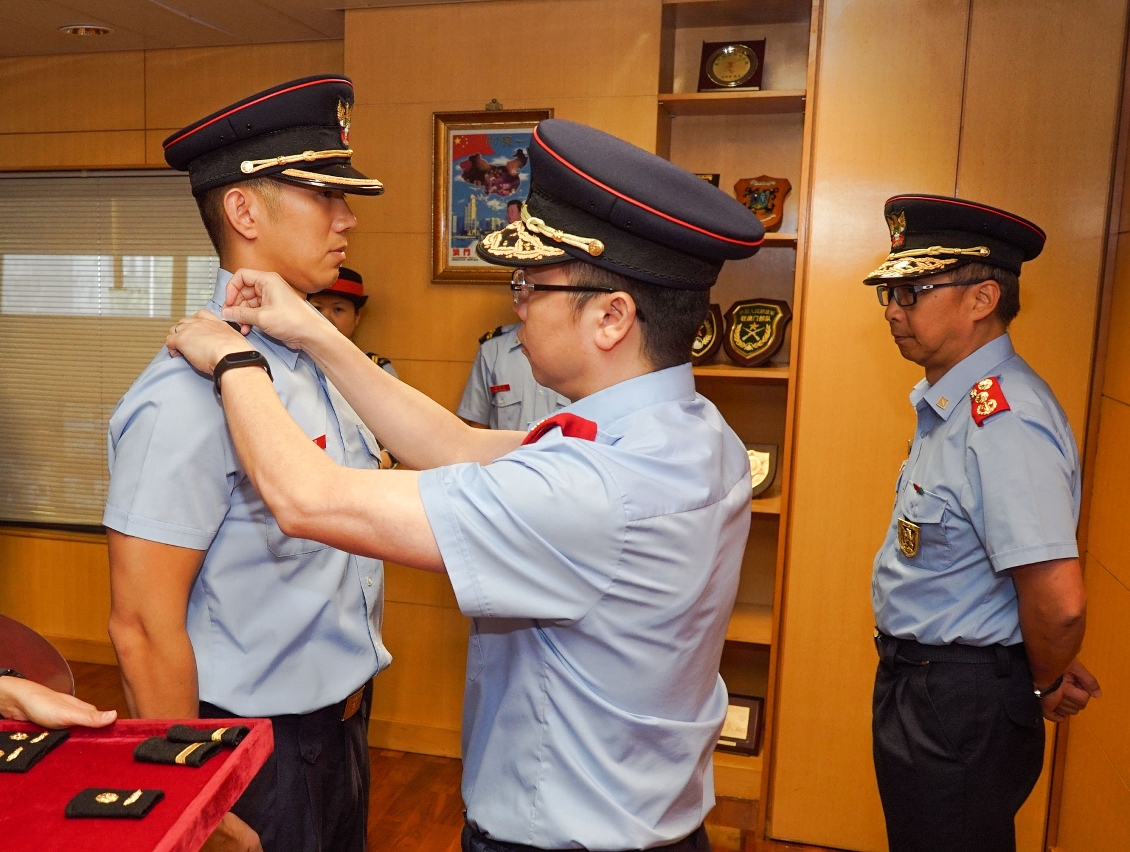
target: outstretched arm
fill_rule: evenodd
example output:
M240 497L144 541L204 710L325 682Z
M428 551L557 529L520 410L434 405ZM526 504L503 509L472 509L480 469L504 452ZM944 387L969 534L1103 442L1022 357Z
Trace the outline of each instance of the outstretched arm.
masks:
M225 318L245 325L254 324L292 348L307 350L385 448L408 467L421 470L459 462L488 463L518 447L525 433L475 430L422 393L389 376L297 296L294 290L275 274L242 269L235 273L228 285ZM199 364L190 352L189 357L198 368L210 372L214 364ZM176 333L170 337L170 348L179 348Z
M348 552L390 560L426 570L443 571L444 566L418 491L418 473L406 470L378 471L341 468L307 438L282 405L265 370L253 367L228 370L221 379L221 394L230 435L248 476L276 519L281 530L291 537L313 539ZM180 322L181 331L169 335L168 342L200 368L209 371L227 353L246 350L246 343L224 323L210 315ZM350 348L393 385L400 385L349 343ZM472 431L447 414L462 430ZM327 324L339 339L349 342Z
M29 722L49 728L63 728L75 725L95 728L107 726L116 719L116 711L99 711L93 706L73 696L53 691L47 687L29 680L10 676L0 677L0 718Z

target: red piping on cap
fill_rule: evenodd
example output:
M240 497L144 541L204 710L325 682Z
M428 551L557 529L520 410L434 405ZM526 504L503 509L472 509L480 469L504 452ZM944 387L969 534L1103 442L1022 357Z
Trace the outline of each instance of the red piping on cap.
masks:
M744 246L758 246L762 244L764 238L754 241L744 241L723 236L681 220L657 210L636 200L624 195L592 177L565 160L545 144L535 127L534 135L545 150L565 166L585 179L617 197L653 214L679 225L722 241Z
M1032 223L998 209L983 205L963 201L956 199L951 199L927 196L907 195L899 195L888 199L887 203L899 200L922 200L947 203L996 214L1029 228L1039 235L1042 239L1046 240L1046 233Z
M351 81L341 78L322 78L278 91L241 105L230 110L185 133L163 145L165 149L204 128L241 110L274 97L311 86L334 82L339 83L346 83L352 87Z

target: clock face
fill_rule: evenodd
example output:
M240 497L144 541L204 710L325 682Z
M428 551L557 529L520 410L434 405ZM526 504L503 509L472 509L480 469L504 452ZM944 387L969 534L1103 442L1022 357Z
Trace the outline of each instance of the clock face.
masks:
M707 62L706 72L709 79L717 85L725 87L737 87L742 85L752 77L757 70L758 62L756 53L743 44L732 44L718 49L710 56Z

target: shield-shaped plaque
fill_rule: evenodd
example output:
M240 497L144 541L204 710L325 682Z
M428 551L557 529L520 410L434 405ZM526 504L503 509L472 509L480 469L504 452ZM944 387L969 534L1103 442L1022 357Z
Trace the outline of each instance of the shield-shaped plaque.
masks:
M755 299L735 302L726 313L723 344L728 355L738 366L755 367L768 362L779 350L783 341L785 329L791 319L791 309L785 301L767 299Z
M735 197L755 214L761 222L766 232L773 232L779 229L782 221L784 200L791 191L791 183L786 179L762 175L754 178L744 178L737 181L734 187Z
M773 483L775 479L778 453L777 445L747 443L745 445L749 458L751 471L752 499L764 493Z
M724 326L720 306L716 304L710 304L708 313L701 325L692 344L691 355L691 361L693 365L703 364L710 360L722 345L723 330Z
M920 529L917 525L905 519L900 517L897 522L897 530L899 546L901 551L905 557L912 558L916 556L919 550L920 538Z

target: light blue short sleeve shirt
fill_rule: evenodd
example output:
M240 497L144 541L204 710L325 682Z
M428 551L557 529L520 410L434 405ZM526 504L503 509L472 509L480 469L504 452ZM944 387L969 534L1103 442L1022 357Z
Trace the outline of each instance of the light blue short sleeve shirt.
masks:
M550 849L638 849L669 843L693 832L714 804L712 755L729 700L718 667L750 522L749 456L713 405L696 393L689 364L632 379L580 400L566 410L599 425L595 442L569 437L556 430L488 465L460 464L421 473L420 493L462 611L474 618L468 658L463 727L464 797L470 821L493 838Z
M209 377L195 371L183 358L171 358L164 347L121 399L109 422L110 489L103 524L128 536L207 552L190 594L186 623L197 664L200 698L242 716L265 716L308 712L342 700L391 661L382 641L383 567L379 560L351 555L316 542L286 537L247 477L233 448L220 401ZM375 438L307 356L253 330L247 342L267 357L279 397L300 428L340 465L365 469L379 466ZM220 270L216 296L207 308L218 315L230 273Z
M919 420L909 456L898 479L895 505L885 543L875 559L872 594L877 627L886 634L931 645L958 643L980 646L1021 643L1016 591L1009 569L1049 560L1077 557L1076 531L1080 501L1079 457L1072 430L1052 391L1014 351L1008 334L994 339L955 366L933 386L922 380L910 396ZM996 378L1009 407L975 423L969 391L984 378ZM919 527L919 552L908 557L898 545L899 517Z
M533 424L565 408L570 403L567 398L537 383L517 335L520 324L512 324L502 328L501 332L481 344L456 413L462 418L495 429L525 431Z

